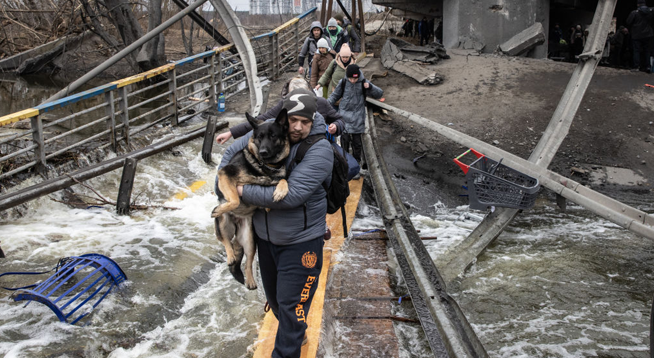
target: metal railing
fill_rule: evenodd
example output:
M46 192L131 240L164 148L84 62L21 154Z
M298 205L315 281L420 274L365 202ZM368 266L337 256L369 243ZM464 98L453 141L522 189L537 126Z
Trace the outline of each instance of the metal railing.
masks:
M167 122L175 126L186 118L197 115L215 107L219 93L223 93L228 98L247 88L246 74L239 53L231 54L232 43L129 77L26 110L0 117L0 127L22 120L30 120L29 129L0 136L0 180L28 171L47 174L50 165L67 159L72 150L104 149L108 147L115 152L121 142L130 146L130 138L151 127ZM297 62L302 29L308 33L310 21L315 18L315 7L270 32L250 39L255 44L259 74L274 79ZM267 46L260 43L264 38L268 40Z
M292 67L294 63L297 63L299 50L309 33L311 22L316 20L316 8L313 8L280 26L270 32L256 36L250 39L257 61L258 74L267 76L274 79L278 78L280 74Z

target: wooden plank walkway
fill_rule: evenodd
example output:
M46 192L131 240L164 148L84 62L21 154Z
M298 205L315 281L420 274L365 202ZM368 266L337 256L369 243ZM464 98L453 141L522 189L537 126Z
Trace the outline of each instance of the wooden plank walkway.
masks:
M394 301L390 298L395 295L391 288L387 248L386 232L376 232L351 239L342 250L341 260L334 270L328 287L326 308L324 317L325 337L329 337L330 342L325 342L327 347L320 350L328 352L330 356L354 358L385 357L399 357L399 344L396 336L392 319Z

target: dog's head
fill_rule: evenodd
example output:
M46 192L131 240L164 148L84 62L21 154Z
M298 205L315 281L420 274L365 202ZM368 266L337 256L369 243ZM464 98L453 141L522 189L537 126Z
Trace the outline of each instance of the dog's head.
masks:
M270 164L279 162L287 157L290 151L290 143L288 138L289 124L288 117L286 108L281 110L274 122L260 122L246 112L246 118L253 128L253 135L248 146L248 150L256 157L265 163Z

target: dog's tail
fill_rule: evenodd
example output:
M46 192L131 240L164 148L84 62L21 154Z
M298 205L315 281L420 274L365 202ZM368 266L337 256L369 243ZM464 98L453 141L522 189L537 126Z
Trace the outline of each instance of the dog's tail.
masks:
M245 281L243 271L242 273L241 267L242 255L240 260L239 258L234 264L229 266L229 270L232 275L239 283L244 284L245 284Z

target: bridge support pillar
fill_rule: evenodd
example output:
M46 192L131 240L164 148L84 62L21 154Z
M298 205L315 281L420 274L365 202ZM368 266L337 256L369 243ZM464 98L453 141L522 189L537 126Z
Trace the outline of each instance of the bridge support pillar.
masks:
M126 158L124 164L117 201L117 213L120 215L129 215L131 195L133 187L136 169L137 164L138 160L134 158Z
M203 160L208 164L212 162L212 150L214 141L214 137L216 126L216 116L208 115L207 123L204 138L202 150L201 152Z
M561 195L557 193L556 196L556 203L559 208L562 212L565 212L566 210L567 203L567 199Z

